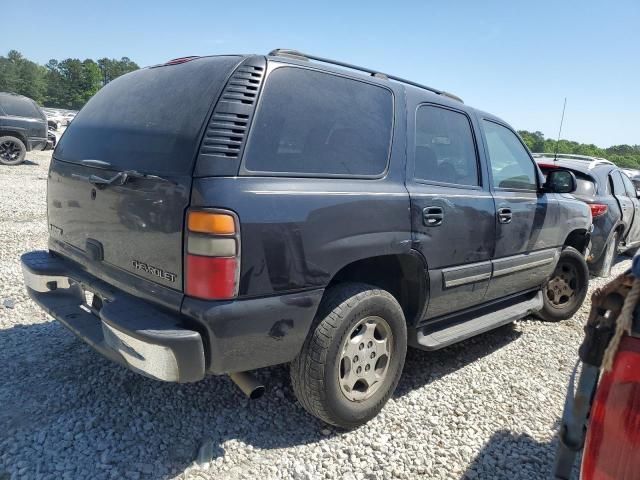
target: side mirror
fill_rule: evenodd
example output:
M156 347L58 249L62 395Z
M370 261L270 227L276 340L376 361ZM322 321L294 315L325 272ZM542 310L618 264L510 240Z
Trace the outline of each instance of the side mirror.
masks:
M555 169L548 172L544 186L544 189L549 192L556 193L571 193L575 191L577 187L577 181L575 175L570 170Z

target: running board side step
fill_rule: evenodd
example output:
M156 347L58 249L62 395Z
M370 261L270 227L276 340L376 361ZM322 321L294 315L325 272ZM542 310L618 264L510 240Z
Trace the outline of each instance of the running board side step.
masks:
M542 292L539 291L531 298L496 311L489 312L482 315L438 328L432 325L425 325L414 330L408 343L413 347L430 351L440 349L469 338L507 324L540 310L543 306Z

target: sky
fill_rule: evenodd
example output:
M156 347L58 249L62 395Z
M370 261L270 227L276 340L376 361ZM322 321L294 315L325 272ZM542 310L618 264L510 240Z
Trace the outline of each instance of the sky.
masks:
M640 112L640 6L639 0L593 1L492 1L363 1L271 2L265 1L147 0L80 1L0 0L4 17L13 19L0 27L0 56L14 48L33 61L43 64L50 59L120 57L127 56L143 67L181 56L232 53L266 53L275 48L289 48L372 68L455 93L471 105L499 116L516 128L543 132L546 137L557 138L564 97L568 100L561 138L607 147L616 144L640 144L640 130L637 117Z

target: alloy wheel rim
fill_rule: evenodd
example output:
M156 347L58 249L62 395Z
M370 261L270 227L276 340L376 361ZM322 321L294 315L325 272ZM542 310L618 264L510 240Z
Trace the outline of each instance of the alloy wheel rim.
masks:
M377 316L370 316L363 319L356 324L345 338L341 347L341 354L337 374L340 387L342 392L349 401L360 402L368 399L380 388L387 376L392 351L393 335L390 327L386 320Z
M20 149L16 143L10 140L8 140L0 144L0 157L8 161L14 161L18 158L20 153Z
M557 265L551 278L547 284L546 294L553 307L558 308L564 308L573 301L575 300L578 287L578 275L576 267L572 264L567 262L562 262Z

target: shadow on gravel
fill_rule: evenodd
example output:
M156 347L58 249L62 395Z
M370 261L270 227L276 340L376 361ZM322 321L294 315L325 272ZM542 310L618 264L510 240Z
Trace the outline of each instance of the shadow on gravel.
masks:
M469 466L462 479L467 480L489 478L493 479L518 480L548 479L553 478L552 474L557 444L557 435L551 442L539 442L527 434L515 434L509 431L502 430L493 434L482 450ZM573 470L572 479L577 479L579 474L577 466L581 462L578 457ZM553 426L556 432L559 428L559 421Z
M36 166L40 164L35 161L27 159L25 159L20 165Z
M226 452L238 450L247 467L265 460L265 450L308 444L326 437L327 427L304 411L295 400L289 384L288 368L283 366L269 368L259 371L259 377L267 386L267 394L259 400L248 401L226 377L210 377L198 383L181 385L158 382L133 373L101 357L55 321L40 324L21 325L0 331L0 479L5 471L13 478L124 478L165 478L181 474L199 455L203 461L214 461ZM411 351L396 396L401 396L448 374L515 340L520 334L507 326L438 352Z
M488 355L516 340L521 336L521 332L515 330L513 323L469 339L441 350L431 352L410 348L408 350L403 375L393 397L401 397L415 389L420 388Z

